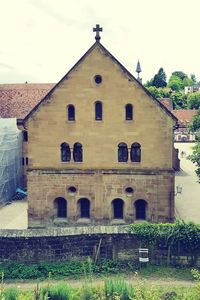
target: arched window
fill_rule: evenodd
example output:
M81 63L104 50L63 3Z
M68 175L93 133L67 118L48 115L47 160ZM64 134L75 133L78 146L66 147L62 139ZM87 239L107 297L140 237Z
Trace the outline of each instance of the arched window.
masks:
M135 210L136 220L146 220L146 214L147 202L144 200L140 199L136 201L135 202Z
M70 106L69 104L67 108L68 112L68 121L75 121L75 107L74 106L70 104Z
M125 119L128 120L133 120L133 108L132 104L127 104L125 107Z
M119 198L115 199L112 201L113 213L113 218L116 219L123 219L124 211L123 213L124 207L124 201L121 199L117 199Z
M60 197L59 197L55 199L54 202L57 212L57 217L60 218L66 218L67 216L67 202L64 198Z
M69 162L71 159L71 151L68 143L62 143L61 146L61 161L65 162Z
M121 144L118 144L118 161L121 162L127 162L128 160L128 149L127 144L123 143L119 143Z
M141 145L138 143L133 143L131 146L131 161L134 162L141 162Z
M102 103L100 101L96 101L98 102L95 102L95 120L102 120Z
M90 218L90 201L86 198L81 198L80 200L79 198L78 204L79 208L79 212L80 218Z
M74 144L73 153L73 158L75 162L82 162L83 160L82 149L82 145L80 143L76 143Z

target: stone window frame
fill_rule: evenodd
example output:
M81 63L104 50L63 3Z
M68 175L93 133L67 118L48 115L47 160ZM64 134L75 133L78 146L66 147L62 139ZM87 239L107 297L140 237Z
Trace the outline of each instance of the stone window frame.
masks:
M131 103L127 103L125 106L125 120L128 121L133 121L134 107Z
M63 218L67 219L67 200L65 198L61 197L56 197L54 200L54 206L56 210L56 218L61 219L59 218Z
M114 198L116 199L113 199L111 203L112 209L112 219L115 219L124 220L125 212L124 214L125 202L123 199L119 198ZM120 208L116 206L118 206L123 205ZM119 205L119 202L121 204Z
M137 142L133 142L135 143L132 143L130 151L130 158L131 162L136 163L140 163L141 161L141 144Z
M67 107L67 119L70 123L71 122L75 121L75 106L72 104L68 104Z
M128 161L128 145L126 143L122 142L121 141L118 145L118 162L123 162L127 163Z
M98 100L97 101L96 100L94 104L95 108L95 121L103 121L103 105L102 101Z
M60 146L61 162L65 162L63 163L70 162L71 160L71 150L69 144L67 142L63 142Z
M147 214L148 204L146 200L142 199L136 199L138 200L134 201L135 213L135 219L138 220L147 220ZM140 217L140 216L144 216L145 217Z

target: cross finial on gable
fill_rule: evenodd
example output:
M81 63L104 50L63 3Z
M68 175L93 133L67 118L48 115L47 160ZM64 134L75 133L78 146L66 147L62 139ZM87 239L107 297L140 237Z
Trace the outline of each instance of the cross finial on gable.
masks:
M103 28L98 25L100 24L96 24L96 26L97 27L93 28L93 32L96 32L96 36L95 37L96 41L99 41L101 38L99 34L99 32L102 32L103 30Z

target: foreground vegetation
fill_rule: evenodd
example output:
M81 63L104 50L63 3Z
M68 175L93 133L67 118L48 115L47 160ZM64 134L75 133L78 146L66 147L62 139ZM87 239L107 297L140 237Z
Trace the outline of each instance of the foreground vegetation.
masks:
M183 286L179 287L169 286L156 286L148 285L144 282L137 282L137 277L133 284L127 282L123 279L119 278L113 279L105 279L102 285L96 286L92 285L93 278L90 274L86 277L82 286L77 288L73 287L66 282L62 282L57 284L52 284L50 280L45 286L41 287L37 284L34 289L24 290L17 288L12 288L4 289L3 277L0 290L0 300L29 300L33 299L38 300L45 300L49 299L54 300L88 300L92 299L107 300L157 300L174 300L178 299L183 300L200 300L200 273L196 270L191 270L197 282L194 286Z
M67 262L58 264L22 265L7 265L7 270L4 265L5 274L1 272L0 300L48 300L88 300L92 299L101 300L163 300L174 300L178 299L182 300L200 300L200 272L196 269L188 269L159 266L148 266L144 268L135 269L136 266L126 264L126 277L122 277L125 265L108 261L102 262L99 266L94 264L89 257L86 263L77 262ZM5 288L4 280L12 277L17 279L28 278L34 278L38 280L47 278L48 270L48 279L43 285L35 283L35 288L25 290L17 287ZM66 276L67 275L75 275L81 279L82 283L78 280L78 287L74 287L67 283ZM165 279L169 285L162 286L158 285L153 286L148 283L148 278L156 280ZM103 272L104 278L99 285L95 284L96 271L100 270L100 265ZM181 280L187 280L190 284L187 285L185 281L179 286L169 284L178 279ZM52 284L52 279L65 276L65 282L63 277L63 281L56 284ZM112 274L121 274L119 279L119 275L113 276L109 276ZM196 285L192 284L192 280L196 280Z
M142 268L137 264L133 262L118 262L106 259L102 260L95 264L89 259L85 262L77 261L68 261L57 263L51 263L29 264L29 265L17 263L0 264L0 273L4 275L4 280L8 281L19 280L46 280L50 273L51 279L61 279L65 278L74 279L82 279L88 277L88 274L92 274L93 278L100 278L110 276L114 277L118 274L123 274L125 277L130 275L137 274L138 278L145 278L164 279L173 278L177 280L192 280L192 276L190 272L191 268L185 267L158 266L156 265L148 265L148 268Z

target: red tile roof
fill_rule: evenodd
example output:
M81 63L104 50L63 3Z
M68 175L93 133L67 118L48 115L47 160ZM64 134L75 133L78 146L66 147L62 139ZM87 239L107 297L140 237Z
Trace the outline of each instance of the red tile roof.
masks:
M173 110L172 113L176 116L178 120L178 124L181 125L186 125L186 126L191 122L193 117L196 113L196 110Z
M43 83L39 84L37 83L33 84L26 83L24 84L0 84L0 118L16 118L23 119L39 102L53 87L56 84L49 83L45 84Z

